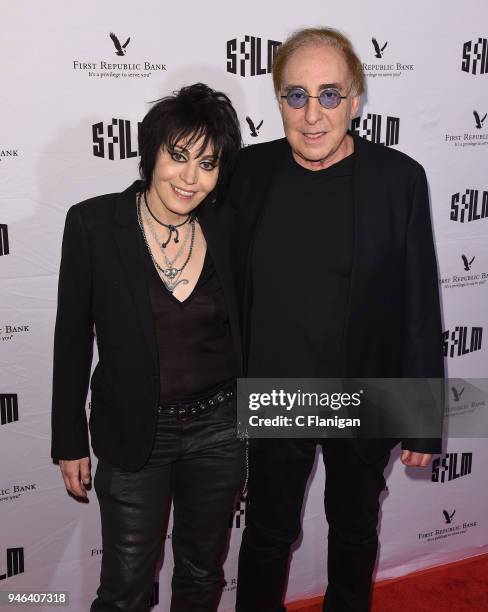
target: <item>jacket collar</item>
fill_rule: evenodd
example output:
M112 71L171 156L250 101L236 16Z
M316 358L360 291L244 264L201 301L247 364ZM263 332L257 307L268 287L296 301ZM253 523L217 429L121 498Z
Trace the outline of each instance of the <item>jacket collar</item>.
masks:
M138 223L136 204L136 193L142 189L142 181L136 181L117 197L115 211L115 222L113 228L113 234L126 280L143 333L154 362L155 370L158 366L158 353L147 280L145 272L144 252L143 251L144 245L140 235L140 229Z
M137 224L137 213L135 203L135 199L136 193L141 192L143 188L143 180L136 180L124 191L120 193L117 200L117 204L115 212L115 221L121 226L127 226L132 225L135 221Z

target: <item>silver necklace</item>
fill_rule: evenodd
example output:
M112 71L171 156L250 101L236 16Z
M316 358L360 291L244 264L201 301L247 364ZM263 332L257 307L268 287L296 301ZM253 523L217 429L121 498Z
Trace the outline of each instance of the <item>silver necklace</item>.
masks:
M167 254L166 255L166 250L160 242L161 242L158 235L152 217L148 214L147 206L146 202L145 211L145 218L147 222L149 228L154 239L160 248L164 258L166 264L166 268L175 268L174 264L181 255L185 248L192 232L191 227L191 222L187 227L184 240L177 252L173 258L169 258Z
M167 224L161 221L154 215L149 206L147 201L146 194L145 190L143 194L145 204L149 213L154 220L160 225L165 227L168 231L168 239L161 244L162 248L166 248L171 240L173 233L175 234L174 240L175 244L179 242L179 233L178 228L182 226L186 223L192 219L190 213L185 220L179 224L176 225L172 224Z
M195 236L195 220L190 221L191 229L191 241L188 255L183 265L179 268L162 268L154 257L145 232L141 211L141 196L139 195L137 202L137 210L138 222L142 232L143 238L152 261L158 272L160 277L168 290L173 293L176 288L179 284L185 285L189 283L188 279L183 279L179 278L182 272L188 263L191 257L193 249Z

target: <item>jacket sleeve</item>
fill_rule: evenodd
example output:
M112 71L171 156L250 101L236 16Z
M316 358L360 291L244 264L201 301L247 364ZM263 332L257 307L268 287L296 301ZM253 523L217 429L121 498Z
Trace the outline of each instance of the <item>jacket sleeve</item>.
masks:
M427 180L424 170L420 165L413 188L412 203L407 228L405 274L406 283L405 326L403 357L403 376L409 378L431 378L442 379L444 375L444 368L442 348L442 329L437 266L430 213ZM440 436L443 413L443 402L431 401L431 413L422 415L430 428L434 422L438 425L439 437L433 438L406 439L402 441L402 448L412 451L434 453L441 452L441 441Z
M67 213L62 244L62 252L58 288L57 312L55 328L54 343L52 412L52 441L51 456L55 459L78 459L89 455L89 443L87 422L85 408L91 366L93 347L93 323L91 313L91 267L89 243L78 206L74 206Z

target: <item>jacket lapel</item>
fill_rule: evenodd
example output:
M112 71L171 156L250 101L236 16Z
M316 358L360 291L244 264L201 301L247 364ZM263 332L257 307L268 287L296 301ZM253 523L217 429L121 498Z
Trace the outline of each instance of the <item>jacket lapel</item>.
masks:
M245 279L246 291L248 286L250 267L255 237L265 209L269 191L273 183L273 179L284 163L289 148L288 141L284 138L269 144L274 148L266 151L266 157L258 160L258 166L247 169L251 175L252 187L245 203L243 202L239 208L239 235L242 242L239 246L239 252L247 255L244 261L245 269L241 277ZM250 235L251 243L247 243Z
M128 286L134 302L134 306L141 324L142 330L156 367L158 366L158 353L148 286L145 271L143 245L140 234L140 229L138 223L135 198L135 194L143 187L141 181L137 181L121 194L115 211L114 228L114 237Z
M354 140L354 150L355 158L353 184L354 228L354 249L350 285L349 298L345 320L343 352L343 368L344 376L356 375L356 369L355 365L360 351L355 344L355 340L362 326L366 311L364 304L364 296L368 294L368 285L374 281L370 261L371 254L375 252L375 246L374 242L377 238L374 213L371 206L378 198L378 179L375 175L375 164L371 162L371 156L374 156L374 151L368 149L369 143L355 134L349 132ZM367 319L363 325L369 325Z
M237 277L239 281L238 293L242 300L242 340L246 347L245 354L247 360L250 332L250 316L252 297L251 268L255 240L263 215L270 190L277 172L283 165L289 150L289 146L285 137L269 144L270 148L265 150L265 155L260 157L256 166L247 169L251 177L252 185L251 192L243 203L241 195L236 197L242 202L238 209L239 216L237 222L239 227L237 247L238 251L238 272ZM247 369L247 362L243 366Z

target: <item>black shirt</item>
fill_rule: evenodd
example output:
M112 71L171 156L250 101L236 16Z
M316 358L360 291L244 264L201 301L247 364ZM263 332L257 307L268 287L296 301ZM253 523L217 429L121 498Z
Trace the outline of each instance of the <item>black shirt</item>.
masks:
M294 161L290 148L286 163L274 179L256 235L252 256L252 301L248 377L333 377L342 375L342 346L352 267L354 230L353 183L354 153L324 170L309 171Z
M188 298L181 302L169 292L160 277L149 254L146 244L144 244L147 275L159 356L160 388L160 403L172 403L178 401L193 400L210 394L224 383L237 376L237 366L223 292L211 258L207 250L202 271L196 285Z

